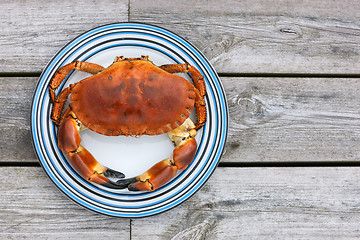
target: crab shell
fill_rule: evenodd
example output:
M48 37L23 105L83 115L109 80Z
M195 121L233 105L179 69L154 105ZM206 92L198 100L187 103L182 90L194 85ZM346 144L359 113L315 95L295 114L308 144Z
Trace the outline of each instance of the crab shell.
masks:
M88 128L98 133L111 136L122 135L156 135L166 133L180 126L189 116L194 107L195 97L196 97L194 85L180 76L169 73L156 66L151 61L137 60L125 61L115 62L109 67L100 73L87 78L71 86L71 100L70 107L82 124Z

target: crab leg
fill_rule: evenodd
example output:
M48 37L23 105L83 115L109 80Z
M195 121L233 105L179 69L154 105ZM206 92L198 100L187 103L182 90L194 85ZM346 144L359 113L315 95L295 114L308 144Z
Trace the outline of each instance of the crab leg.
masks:
M160 68L170 73L190 73L194 83L196 92L195 106L197 115L197 121L195 129L197 130L205 124L206 120L206 109L204 97L206 94L206 89L204 79L201 73L194 67L186 63L184 64L172 64L164 65L160 66Z
M116 184L123 187L128 186L129 191L153 191L163 186L175 176L178 170L182 170L186 169L193 160L195 156L197 148L197 144L195 139L193 138L196 134L195 126L193 122L188 118L181 126L170 132L168 134L170 138L173 142L176 147L173 152L173 156L169 158L159 162L152 167L144 173L136 177L117 181Z
M205 124L207 116L206 113L206 107L205 103L204 96L202 96L198 90L198 89L195 88L196 97L195 98L195 105L197 117L197 122L195 128L197 130Z
M62 119L61 114L66 101L67 101L68 96L71 92L71 90L69 86L62 91L60 93L53 101L53 106L51 114L51 118L53 122L57 125L60 125ZM63 116L67 115L65 114L65 112Z
M124 174L121 173L103 166L95 159L87 149L80 145L81 139L79 132L81 130L85 127L77 120L74 113L68 108L65 112L64 118L61 123L58 130L58 145L61 150L67 154L69 162L72 166L81 176L89 181L109 187L114 188L122 188L110 181L109 178L125 178Z
M52 101L54 102L55 98L55 89L62 83L65 78L72 70L76 70L86 72L92 74L96 74L104 70L105 68L97 64L86 62L77 61L68 64L64 66L57 70L49 85L49 90Z

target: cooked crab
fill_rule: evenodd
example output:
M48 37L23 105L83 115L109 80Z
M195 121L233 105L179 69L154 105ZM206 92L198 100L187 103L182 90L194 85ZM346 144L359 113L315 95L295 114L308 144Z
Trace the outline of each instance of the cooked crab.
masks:
M51 118L58 127L57 136L59 148L66 153L70 164L81 176L89 181L112 188L127 188L132 191L152 191L161 187L173 178L179 170L184 170L194 159L197 149L197 143L194 137L198 129L206 123L206 108L204 98L206 93L204 79L200 72L194 67L188 64L171 64L158 67L151 62L147 55L140 58L132 58L116 57L112 65L106 68L93 63L77 61L61 67L55 74L49 85L50 96L53 103ZM122 173L102 165L81 145L80 131L87 128L100 134L111 136L124 135L128 136L155 135L167 133L174 144L175 148L172 156L156 164L144 173L138 176L125 179ZM65 78L73 70L83 71L94 75L68 86L55 97L55 91ZM173 73L190 73L194 84L179 76ZM198 122L194 124L189 118L190 114L195 107ZM63 112L64 105L70 95L70 106Z

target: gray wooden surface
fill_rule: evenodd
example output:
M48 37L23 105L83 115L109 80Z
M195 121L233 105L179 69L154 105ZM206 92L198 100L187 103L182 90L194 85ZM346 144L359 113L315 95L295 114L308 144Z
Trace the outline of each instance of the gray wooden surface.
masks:
M356 0L332 1L306 1L286 0L270 2L257 0L233 1L140 1L129 0L77 1L27 1L0 1L1 20L0 25L0 167L2 175L0 179L0 239L96 239L100 238L117 239L356 239L360 237L360 175L359 171L360 161L360 5ZM82 32L103 24L127 21L145 22L166 28L186 38L204 53L219 73L227 95L230 121L228 142L220 165L205 186L184 204L163 214L143 219L121 219L104 216L83 209L64 196L48 178L39 165L32 148L29 123L32 96L38 77L48 61L62 46Z

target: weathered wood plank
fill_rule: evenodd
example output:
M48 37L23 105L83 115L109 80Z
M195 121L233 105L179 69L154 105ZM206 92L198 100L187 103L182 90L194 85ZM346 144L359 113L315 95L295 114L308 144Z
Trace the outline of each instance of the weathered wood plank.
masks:
M360 192L359 186L360 174L358 168L223 168L218 168L214 175L204 187L189 200L180 206L163 214L147 219L136 219L132 221L132 239L139 239L277 239L354 239L360 237L360 226L358 220L360 216L360 208L358 196Z
M222 78L228 101L230 118L229 135L225 153L222 159L223 162L290 162L313 161L358 161L360 157L360 148L358 144L360 140L360 112L359 108L360 98L360 80L353 78L255 78ZM32 96L37 78L0 78L0 162L30 162L37 161L32 148L29 123Z
M25 3L21 1L1 2L0 7L2 11L3 20L0 24L3 33L0 37L1 50L0 55L0 72L30 72L42 70L53 54L65 44L79 34L89 29L106 23L127 21L129 12L131 21L142 21L163 26L185 37L195 44L214 64L219 72L240 72L333 73L359 73L359 44L360 32L359 13L354 6L358 3L352 0L330 3L326 1L297 1L277 2L265 5L261 2L247 1L206 2L198 1L196 3L184 1L174 5L165 1L158 1L155 5L154 1L132 1L128 12L128 1L115 2L111 1L93 2L82 0L75 5L70 1L29 1ZM194 10L189 9L189 3Z
M358 222L360 215L360 207L358 202L360 173L358 168L342 168L218 168L205 186L190 199L181 205L163 214L143 219L132 220L131 239L260 239L278 238L315 239L335 238L346 239L359 237L360 226ZM78 206L61 194L47 177L41 168L33 167L7 167L2 169L3 176L0 181L2 196L1 201L0 238L25 238L29 236L39 239L55 237L96 239L100 236L113 238L128 239L129 233L129 220L119 219L98 215Z
M1 185L0 212L0 239L100 239L130 239L130 221L126 219L118 219L100 215L85 209L77 205L60 192L47 177L41 168L37 167L25 167L21 168L7 167L1 167L2 176L0 181Z
M269 2L259 1L236 1L232 0L222 1L179 1L175 4L165 0L159 1L130 1L130 20L151 23L167 28L186 38L202 51L211 61L218 72L237 73L339 73L345 74L354 73L360 74L360 26L358 6L358 1L354 0L336 1L330 2L325 0L317 1L299 1L293 0Z
M37 72L42 70L53 55L62 47L72 39L86 31L98 26L110 23L128 21L128 0L115 1L111 0L96 1L80 0L76 1L76 5L73 0L51 1L38 1L34 0L28 1L14 0L16 1L0 1L0 10L2 18L0 22L1 35L0 36L0 72Z
M34 153L31 140L30 125L30 115L32 98L37 80L37 78L27 77L20 78L16 77L4 77L0 79L0 162L7 162L11 161L15 162L30 161L36 161L36 157Z
M261 161L268 162L337 161L360 161L360 112L359 108L360 100L360 79L304 78L222 78L225 88L229 105L230 124L229 137L227 143L226 152L222 160L230 162L256 162Z

